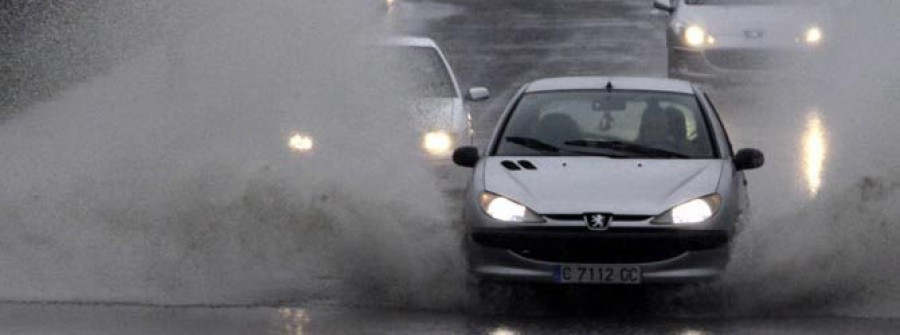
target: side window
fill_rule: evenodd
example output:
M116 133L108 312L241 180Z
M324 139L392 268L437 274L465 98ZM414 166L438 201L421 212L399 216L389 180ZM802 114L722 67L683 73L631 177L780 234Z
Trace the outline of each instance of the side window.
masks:
M722 130L724 137L726 148L730 156L732 157L734 156L733 147L728 134L727 130L724 125L724 124L718 114L717 109L710 98L709 98L708 94L704 92L703 95L708 105L712 108L713 112L712 114L716 119L715 121L719 124Z

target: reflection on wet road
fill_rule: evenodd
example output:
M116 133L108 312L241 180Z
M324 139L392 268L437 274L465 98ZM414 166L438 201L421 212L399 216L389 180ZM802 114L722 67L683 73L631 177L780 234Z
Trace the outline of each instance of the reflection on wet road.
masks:
M818 109L814 108L808 112L802 140L802 165L804 174L810 196L814 197L818 194L822 185L823 176L828 152L828 148L827 131L822 119L822 116Z
M311 320L304 309L296 308L279 308L278 313L284 323L284 335L304 335L304 327Z
M816 318L726 320L722 319L657 317L649 318L639 315L624 316L621 312L609 315L595 314L591 317L508 316L479 316L467 317L452 313L427 313L404 310L351 309L334 306L318 306L310 309L255 307L186 308L126 306L0 305L0 320L4 334L199 334L228 335L232 334L279 335L344 334L350 335L363 334L463 334L496 335L556 334L650 334L700 335L733 333L744 334L859 334L895 334L900 324L890 320L868 319L838 319Z
M501 326L494 329L489 332L489 335L519 335L519 332L516 331L506 327Z

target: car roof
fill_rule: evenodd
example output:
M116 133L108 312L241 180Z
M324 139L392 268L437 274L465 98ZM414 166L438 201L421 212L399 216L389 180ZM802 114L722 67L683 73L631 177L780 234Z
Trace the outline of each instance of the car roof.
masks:
M381 41L381 44L392 46L399 46L422 47L427 47L436 48L437 46L434 40L426 37L408 36L393 36L385 38Z
M560 77L558 78L551 78L539 79L527 85L526 92L535 92L569 90L582 90L607 89L607 85L611 83L614 90L639 90L694 94L693 85L686 81L664 78L640 77Z

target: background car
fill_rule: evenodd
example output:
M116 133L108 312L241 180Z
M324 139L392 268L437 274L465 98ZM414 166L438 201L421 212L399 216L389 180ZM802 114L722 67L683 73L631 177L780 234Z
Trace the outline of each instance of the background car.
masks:
M672 14L667 31L668 65L670 77L699 81L745 81L777 75L788 69L801 69L807 64L813 63L828 41L826 6L818 3L794 0L655 0L654 7Z
M385 84L396 86L394 90L403 101L396 104L409 111L409 123L420 136L418 151L433 165L442 181L448 179L452 171L451 153L456 146L471 145L473 140L472 118L465 105L454 73L442 51L431 38L403 36L387 38L363 49L386 68L377 69ZM297 131L288 139L288 147L301 154L316 150L327 150L327 148L318 148L316 139L326 135ZM468 100L477 101L489 98L490 92L486 87L473 87L467 91ZM459 187L463 182L455 183L448 180L447 187Z
M502 117L483 158L475 147L458 148L453 157L458 165L475 168L465 198L466 248L470 273L477 279L566 284L627 284L696 282L719 278L728 263L732 241L748 205L744 171L762 166L764 157L757 149L746 149L734 154L718 114L701 90L687 82L665 79L587 77L542 79L529 84L519 91Z

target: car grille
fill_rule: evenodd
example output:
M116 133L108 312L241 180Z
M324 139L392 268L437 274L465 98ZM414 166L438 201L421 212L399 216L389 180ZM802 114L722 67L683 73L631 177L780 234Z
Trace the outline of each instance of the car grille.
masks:
M783 68L791 66L796 63L798 57L795 53L790 51L768 50L759 50L742 49L738 50L709 50L705 52L706 59L713 65L720 68L735 70L767 70Z
M611 221L616 222L640 222L648 220L652 218L652 216L646 215L612 215ZM548 214L544 216L552 220L563 221L579 221L583 222L585 219L585 214Z
M620 248L579 246L575 247L570 246L563 248L548 248L544 247L530 250L512 250L512 252L522 257L539 261L562 263L614 264L633 263L646 263L667 260L677 257L689 251L682 247L663 247L657 246L637 248Z
M576 229L541 229L498 232L476 232L471 235L476 243L489 247L506 249L522 257L534 260L561 263L602 263L607 264L656 262L671 259L690 251L716 248L725 245L730 239L727 233L718 231L697 231L612 229L601 232L588 231L582 228Z

